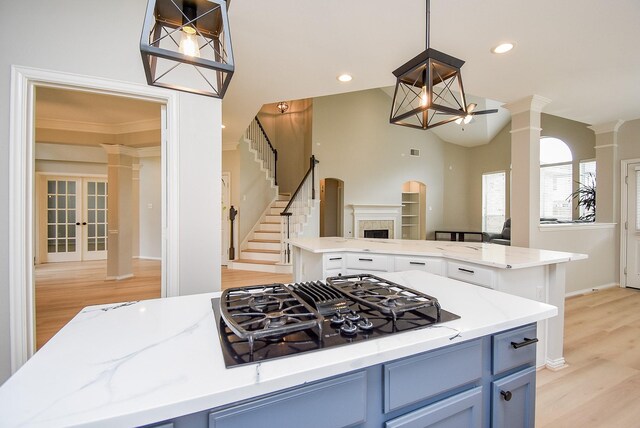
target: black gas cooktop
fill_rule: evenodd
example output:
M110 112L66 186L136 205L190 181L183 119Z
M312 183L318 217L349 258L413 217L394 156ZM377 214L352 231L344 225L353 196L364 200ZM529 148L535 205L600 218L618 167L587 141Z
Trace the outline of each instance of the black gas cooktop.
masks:
M212 305L217 325L226 367L230 367L269 360L382 337L457 319L460 317L442 309L436 298L375 276L362 274L327 278L326 282L317 281L285 285L275 284L233 288L224 291L220 297L212 299Z

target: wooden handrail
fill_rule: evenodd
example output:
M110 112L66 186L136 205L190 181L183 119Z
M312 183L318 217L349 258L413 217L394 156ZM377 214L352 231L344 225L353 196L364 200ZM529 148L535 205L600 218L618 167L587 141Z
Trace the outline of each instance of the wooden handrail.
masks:
M289 210L296 197L302 188L306 180L311 173L313 178L312 187L312 199L316 199L315 196L315 165L319 163L313 154L310 159L310 166L305 175L301 181L290 199L288 204L280 214L280 215L284 216L286 215L290 215Z

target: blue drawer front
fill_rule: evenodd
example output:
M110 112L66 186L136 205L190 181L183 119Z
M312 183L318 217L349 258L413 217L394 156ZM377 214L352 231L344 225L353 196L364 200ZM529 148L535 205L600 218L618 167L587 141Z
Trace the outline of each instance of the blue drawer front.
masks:
M482 424L482 387L477 387L471 390L461 393L449 398L424 407L415 411L387 422L384 428L426 428L430 427L447 428L479 428Z
M518 344L525 342L525 339L536 339L536 325L534 324L509 331L494 335L493 340L493 362L492 366L494 375L499 374L511 369L521 366L535 364L536 356L536 344L534 343L517 348L513 348L512 343Z
M482 352L480 339L414 357L410 357L400 361L384 365L384 411L387 413L408 405L437 395L480 379L482 375Z
M245 427L268 428L316 428L343 427L366 422L366 395L367 385L365 372L361 372L322 382L254 401L246 404L215 412L209 413L209 428L232 428Z

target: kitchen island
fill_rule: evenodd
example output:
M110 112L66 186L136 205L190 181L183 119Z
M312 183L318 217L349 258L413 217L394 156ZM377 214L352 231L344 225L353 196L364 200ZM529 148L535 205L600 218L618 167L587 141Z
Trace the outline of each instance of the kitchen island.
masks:
M0 426L111 426L116 427L155 424L159 426L248 426L233 418L258 417L262 426L296 426L296 417L308 418L305 426L342 425L334 419L327 423L327 411L317 409L310 415L303 398L315 396L312 408L322 396L344 398L343 393L356 394L354 411L338 411L338 417L363 418L362 426L381 426L380 415L390 421L388 426L401 426L404 420L434 409L442 416L443 402L450 411L467 402L476 426L488 426L490 414L503 414L488 407L509 404L523 406L531 418L535 393L535 343L513 352L509 342L531 341L533 323L557 315L556 307L419 271L381 274L387 279L437 297L443 308L460 315L459 319L431 327L329 349L226 369L211 306L215 293L88 307L83 310L42 348L0 388ZM513 399L508 402L501 394L504 385L512 385ZM284 407L286 414L273 414ZM317 391L338 391L323 395ZM379 407L384 394L384 410ZM406 373L406 367L419 369Z
M551 369L560 369L566 366L563 351L565 281L565 262L586 259L587 255L483 243L381 239L362 239L327 237L323 238L298 238L288 240L292 249L294 281L302 281L361 272L379 273L417 269L550 304L558 308L558 316L538 324L537 367L545 366Z

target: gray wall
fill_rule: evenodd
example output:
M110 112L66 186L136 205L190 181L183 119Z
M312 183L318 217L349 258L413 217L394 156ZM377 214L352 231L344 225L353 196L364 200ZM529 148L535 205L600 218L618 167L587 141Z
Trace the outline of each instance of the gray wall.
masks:
M139 256L143 258L161 259L162 240L161 214L162 212L161 175L161 157L140 158L139 203Z
M139 49L139 40L147 1L143 0L82 1L62 0L52 2L26 0L18 2L0 2L0 144L0 383L10 375L10 364L8 250L9 228L9 208L14 201L9 200L9 133L11 64L99 77L146 85ZM186 294L215 290L220 288L220 188L221 110L221 100L180 93L179 102L179 208L179 277L180 294Z
M344 181L344 236L353 237L353 218L350 204L401 204L402 185L407 181L420 181L426 185L426 220L427 236L433 238L433 231L443 226L445 184L446 144L432 133L389 124L390 98L380 88L325 97L315 98L313 104L313 153L319 161L317 178L336 178ZM409 157L410 148L420 149L421 157ZM457 157L457 149L448 154L453 158ZM458 164L455 159L450 159L450 164Z

